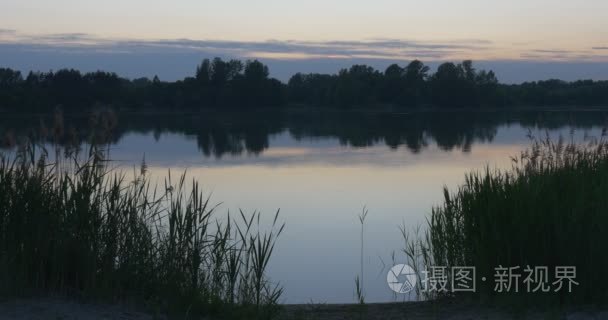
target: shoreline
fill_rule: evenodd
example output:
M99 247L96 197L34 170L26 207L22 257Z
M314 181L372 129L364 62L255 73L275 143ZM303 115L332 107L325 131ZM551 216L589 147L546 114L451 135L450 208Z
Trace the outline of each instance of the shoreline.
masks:
M275 319L296 320L308 319L327 320L367 319L373 320L388 319L449 319L453 320L476 319L566 319L579 320L608 318L608 309L599 309L593 306L587 306L544 309L516 307L495 307L467 302L459 302L455 300L444 300L440 301L376 303L362 305L354 304L289 304L279 305L281 309ZM86 319L91 320L114 319L137 320L170 319L167 316L150 312L132 305L99 303L95 302L82 302L71 299L58 297L40 297L31 298L0 299L0 319L12 319L16 320L35 319ZM212 317L204 319L217 319Z
M73 116L83 116L102 111L108 111L128 115L188 115L221 113L222 114L234 114L269 113L299 113L303 112L316 113L330 113L359 114L363 113L392 114L429 113L433 112L450 113L491 112L531 112L535 111L544 112L589 112L608 111L608 105L588 106L528 106L490 107L468 107L450 108L427 106L429 107L410 107L388 106L381 105L374 107L359 107L345 108L298 105L279 107L241 108L201 108L193 107L176 109L164 108L148 108L144 109L109 106L88 109L83 111L78 111L60 108L59 109L51 108L43 111L37 110L22 110L16 111L9 108L0 108L0 114L22 116L40 116L52 114L60 109L63 113Z

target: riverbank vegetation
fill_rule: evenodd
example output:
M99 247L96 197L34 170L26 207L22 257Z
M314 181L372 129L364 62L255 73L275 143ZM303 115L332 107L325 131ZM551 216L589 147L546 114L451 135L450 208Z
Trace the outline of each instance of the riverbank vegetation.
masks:
M434 208L429 219L426 237L410 238L404 233L407 245L405 251L420 270L432 266L454 267L471 266L476 268L477 289L475 293L433 292L426 297L435 298L444 296L467 297L493 302L502 301L547 305L590 304L607 305L608 297L605 289L608 285L608 275L604 272L608 267L606 254L608 239L608 144L604 141L596 141L588 145L577 145L546 139L537 142L529 149L513 160L513 168L508 171L485 170L468 174L465 183L453 192L444 190L444 205ZM507 274L510 288L496 286L497 273ZM562 273L562 286L555 282L561 277L557 268L564 266L575 268L575 273ZM498 271L500 267L516 269ZM449 274L447 282L451 283L453 275ZM536 267L548 269L539 272Z
M271 227L261 226L259 213L230 215L219 215L196 181L188 182L185 175L173 182L170 172L163 186L153 186L149 181L145 162L131 180L127 175L112 167L103 148L91 147L86 153L68 149L51 153L26 143L9 155L0 155L0 284L0 296L58 295L87 300L96 300L143 305L153 311L179 315L180 319L210 315L230 318L267 318L273 315L282 292L281 286L268 280L266 271L276 240L284 228L278 221L278 212Z
M422 62L415 60L406 65L393 64L383 71L364 65L355 65L336 74L296 74L286 83L270 77L269 68L257 60L245 61L233 60L225 61L219 58L203 60L192 76L173 82L163 81L157 77L133 79L120 78L117 74L101 71L86 73L71 69L43 72L30 72L25 76L18 71L4 68L0 69L0 108L11 110L24 110L49 111L60 105L67 110L82 110L101 105L119 108L142 109L159 108L171 110L180 109L222 109L296 106L300 105L333 108L352 108L363 107L373 109L380 106L461 108L466 107L549 106L608 106L608 81L585 80L570 82L550 80L517 84L501 84L493 71L477 70L469 60L458 63L447 62L440 65L434 72Z

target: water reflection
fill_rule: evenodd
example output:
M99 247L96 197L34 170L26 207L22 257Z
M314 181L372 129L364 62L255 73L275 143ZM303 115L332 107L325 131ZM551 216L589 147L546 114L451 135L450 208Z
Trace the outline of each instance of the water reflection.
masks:
M127 135L136 133L151 134L157 142L163 135L177 134L196 139L197 148L206 157L222 158L227 155L234 156L245 154L259 155L269 149L269 138L286 132L295 141L315 141L327 139L336 139L340 145L359 148L381 145L385 145L393 149L404 147L412 153L418 153L428 148L430 141L443 150L448 151L456 149L469 153L475 143L492 142L499 126L509 126L517 124L530 129L554 129L566 126L583 129L596 126L605 127L608 122L608 111L505 111L483 112L462 111L458 112L413 112L409 113L369 112L252 112L230 113L117 113L110 111L98 112L92 115L80 115L44 114L4 115L0 120L0 147L7 148L14 146L21 137L29 137L39 142L77 145L86 142L117 144Z
M170 168L175 171L187 170L190 177L197 179L221 206L222 211L259 210L272 215L279 207L287 227L277 245L270 269L272 279L280 281L285 287L285 303L327 302L332 303L354 302L354 277L359 271L359 228L357 215L365 204L371 210L366 222L365 262L367 302L390 301L394 298L385 281L386 267L391 265L391 253L400 249L401 240L398 227L402 222L413 228L424 221L432 206L442 200L441 188L445 185L453 188L462 182L464 173L489 166L503 168L511 165L510 158L529 145L529 135L542 136L547 132L553 136L561 135L582 141L588 136L600 136L605 127L608 112L533 111L519 112L491 112L343 113L335 112L234 113L144 114L101 112L96 115L3 115L0 119L0 136L3 150L10 150L27 136L37 142L73 147L90 140L110 144L111 157L126 168L139 165L144 155L151 175L162 179Z

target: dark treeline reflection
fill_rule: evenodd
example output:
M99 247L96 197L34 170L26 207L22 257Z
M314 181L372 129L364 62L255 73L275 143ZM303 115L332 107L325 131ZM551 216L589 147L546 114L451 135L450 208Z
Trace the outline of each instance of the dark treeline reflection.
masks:
M404 65L393 64L383 71L364 65L354 65L335 74L295 74L286 84L270 77L269 68L257 60L243 61L215 59L205 59L193 72L193 76L174 82L161 81L157 76L153 78L125 79L114 73L100 71L83 74L77 70L67 69L45 72L33 72L23 75L18 71L0 68L0 109L49 111L60 105L65 110L81 111L99 105L133 109L213 109L217 110L306 105L322 108L341 108L364 107L371 109L381 106L406 107L424 107L431 106L444 108L522 106L577 106L608 105L608 81L583 80L572 82L553 80L530 82L514 85L500 84L493 71L477 70L469 60L458 63L447 62L442 64L433 72L423 63L417 60Z
M297 141L306 140L338 139L342 145L354 147L385 145L393 149L404 147L414 154L420 152L433 143L443 150L461 150L468 153L475 142L492 142L499 126L517 124L530 129L554 129L566 127L589 129L593 127L607 127L608 111L561 111L555 112L539 111L445 112L380 113L358 112L238 112L202 112L183 114L170 113L158 114L116 113L112 111L100 111L87 115L71 115L58 112L49 115L1 117L0 122L0 141L2 149L13 148L27 139L40 143L53 144L69 147L76 147L86 143L117 144L125 134L132 133L152 134L158 141L164 133L172 133L195 137L200 152L205 156L221 157L225 155L258 154L269 148L270 136L286 132Z

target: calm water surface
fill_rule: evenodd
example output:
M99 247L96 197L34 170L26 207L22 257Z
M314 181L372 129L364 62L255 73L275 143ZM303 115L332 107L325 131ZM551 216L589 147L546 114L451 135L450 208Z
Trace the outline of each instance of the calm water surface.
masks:
M462 182L465 173L475 169L511 167L510 156L517 155L530 144L530 137L560 136L582 142L601 136L608 120L608 113L603 111L570 112L566 111L514 112L326 113L303 112L239 114L235 113L167 114L112 114L94 120L89 116L64 115L60 121L49 115L1 116L0 134L3 149L8 150L24 136L31 136L50 144L49 134L61 121L61 145L81 144L92 136L111 146L111 157L122 167L130 169L145 160L153 177L164 178L170 168L173 174L187 170L189 177L195 177L225 212L261 210L270 218L278 208L287 226L278 243L269 272L270 279L280 282L285 288L284 303L326 302L331 303L354 303L354 280L360 269L360 225L357 216L365 205L370 211L365 225L364 260L366 301L376 302L407 298L393 295L386 284L386 272L393 264L391 256L394 251L397 262L403 261L400 225L405 224L409 229L423 224L432 207L441 203L443 186L453 188Z

